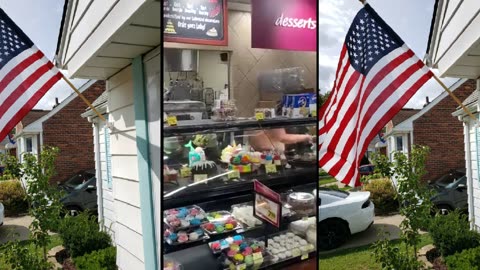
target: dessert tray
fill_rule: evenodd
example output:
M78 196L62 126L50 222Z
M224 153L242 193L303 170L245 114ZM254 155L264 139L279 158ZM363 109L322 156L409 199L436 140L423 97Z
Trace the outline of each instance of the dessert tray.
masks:
M219 211L207 213L207 218L209 222L201 225L201 227L204 231L210 235L214 235L221 234L237 230L242 228L241 224L234 218L230 212L226 211Z
M210 239L210 238L203 230L199 228L196 229L192 228L188 228L190 229L180 231L178 232L173 232L169 230L165 230L164 235L165 242L172 246L190 243L206 240Z
M166 210L163 213L163 219L165 224L169 231L173 232L177 232L183 230L187 230L191 228L198 228L201 224L209 222L207 218L204 210L198 206L194 205L184 207Z

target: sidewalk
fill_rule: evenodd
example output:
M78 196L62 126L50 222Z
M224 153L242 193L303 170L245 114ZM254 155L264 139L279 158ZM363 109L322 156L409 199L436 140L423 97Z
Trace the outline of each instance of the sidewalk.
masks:
M20 241L29 239L29 230L28 228L32 221L32 217L28 216L22 216L20 217L6 217L4 220L4 225L0 227L0 245L1 245L9 241L19 240Z

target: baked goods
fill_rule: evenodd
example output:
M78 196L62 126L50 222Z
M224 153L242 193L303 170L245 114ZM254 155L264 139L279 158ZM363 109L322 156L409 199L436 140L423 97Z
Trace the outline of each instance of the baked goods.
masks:
M215 162L206 160L203 160L198 162L194 163L191 169L192 173L192 175L206 175L207 177L211 177L217 175L218 171L217 166Z
M232 215L236 218L234 219L238 220L244 224L248 227L253 227L258 226L262 224L262 221L253 216L253 206L249 205L239 205L237 206L232 206Z
M306 253L315 251L315 247L300 236L296 235L292 232L286 232L270 236L267 240L268 244L267 250L276 258L271 260L276 263L278 260L282 260L289 259L294 257L298 257Z
M228 248L223 251L224 256L229 260L228 262L224 261L225 266L230 265L235 266L244 263L250 266L257 266L263 264L263 258L266 254L264 248L262 248L260 243L256 240L246 239L241 240L243 241L236 241L232 244L230 244ZM261 254L260 258L257 257Z
M206 223L205 214L201 208L197 206L190 206L188 207L184 207L166 210L164 212L164 222L168 227L170 231L175 232L193 227L199 227L202 223Z
M208 239L208 236L205 235L202 230L191 228L188 229L179 231L177 233L169 230L165 230L164 235L165 240L168 244L173 245L181 244L205 239Z
M236 236L226 238L221 240L219 240L209 243L209 246L213 253L216 254L228 248L232 245L232 246L235 245L239 248L233 250L230 254L232 258L237 252L240 248L241 245L244 241L244 237L241 235L234 235Z
M219 99L221 100L215 100L214 102L214 106L212 109L213 114L211 118L212 120L217 121L229 121L236 120L236 115L237 109L234 100L225 100Z

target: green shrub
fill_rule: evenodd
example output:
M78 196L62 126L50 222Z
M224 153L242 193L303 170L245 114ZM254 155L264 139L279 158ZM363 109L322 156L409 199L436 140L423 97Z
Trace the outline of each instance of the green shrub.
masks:
M365 184L363 190L371 192L370 198L375 205L375 210L377 214L386 214L398 211L399 207L398 201L396 197L396 192L390 179L383 178L379 179L371 180Z
M53 266L50 262L43 260L42 256L34 250L25 245L23 245L17 241L6 244L6 247L4 251L3 250L7 265L13 270L33 270L31 269L40 270L49 270L53 268Z
M4 181L0 181L0 202L4 205L5 209L5 216L14 216L22 213L26 213L28 210L28 203L25 190L24 190L20 181L16 180L8 180Z
M469 223L466 216L456 211L455 211L447 215L438 215L434 217L429 226L429 232L433 240L434 245L438 248L441 254L445 257L470 248L477 247L480 243L480 235L477 233L469 229Z
M93 252L94 251L104 249L111 246L111 240L109 235L105 232L99 230L99 226L96 220L96 217L92 216L85 212L84 212L74 217L67 215L60 225L59 233L65 247L69 252L72 257L76 257Z
M478 248L468 249L463 251L447 257L445 259L448 269L465 270L475 269L479 269L480 263L480 247L476 247Z
M117 270L116 263L116 247L108 247L108 248L100 250L75 258L74 259L75 266L80 270Z

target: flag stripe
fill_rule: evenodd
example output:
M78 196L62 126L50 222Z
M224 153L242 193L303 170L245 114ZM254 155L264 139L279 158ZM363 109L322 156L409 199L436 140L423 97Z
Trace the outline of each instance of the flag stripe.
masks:
M54 65L49 61L35 71L29 76L20 83L16 88L0 106L0 118L4 116L5 112L18 100L32 84L49 71ZM36 62L39 63L40 61Z
M50 77L48 81L41 86L38 91L34 93L21 109L12 116L10 122L3 121L3 118L0 119L0 126L5 126L0 132L0 137L4 137L22 120L24 116L29 113L41 99L53 86L57 82L62 78L62 74L57 70L55 75Z
M0 81L0 95L9 84L11 82L21 73L25 71L24 70L28 68L34 63L38 60L42 59L43 55L42 51L37 51L37 52L31 55L22 61L16 66L7 73ZM49 61L45 59L45 63ZM11 61L14 60L13 58ZM20 57L19 60L21 59Z

